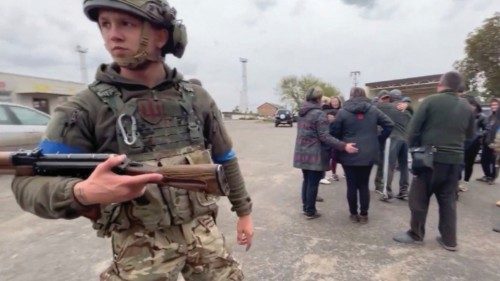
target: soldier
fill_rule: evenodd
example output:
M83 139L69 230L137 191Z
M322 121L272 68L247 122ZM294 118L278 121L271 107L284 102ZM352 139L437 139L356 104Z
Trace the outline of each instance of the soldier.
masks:
M209 163L213 161L223 165L230 187L229 200L238 216L237 231L237 243L250 247L252 241L253 231L251 212L252 203L246 189L230 139L225 129L218 107L208 93L200 86L183 80L181 74L163 63L167 52L181 58L187 43L185 27L176 19L176 10L163 0L85 0L83 4L84 12L89 19L97 23L106 47L114 62L109 65L103 64L98 69L95 83L56 109L40 147L47 153L102 153L125 154L133 160L161 166L167 165ZM60 218L71 219L83 216L90 218L99 237L112 237L113 264L100 275L101 280L177 280L180 271L186 280L243 280L243 274L226 249L224 240L214 221L217 211L216 198L210 195L167 187L157 187L162 175L118 176L110 170L124 159L124 155L112 157L97 167L88 179L48 177L16 177L11 187L22 209L44 218Z

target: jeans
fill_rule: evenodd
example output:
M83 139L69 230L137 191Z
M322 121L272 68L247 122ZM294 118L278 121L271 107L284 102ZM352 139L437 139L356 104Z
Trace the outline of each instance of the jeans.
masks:
M429 170L421 173L413 178L412 184L409 195L409 205L411 212L411 228L407 233L417 240L422 241L425 235L425 224L431 196L435 194L439 207L439 224L438 228L442 237L444 244L452 247L457 245L456 230L457 226L456 203L456 188L458 184L458 176L461 170L461 164L447 164L434 162L434 170Z
M495 174L495 160L496 162L495 153L488 145L483 144L482 148L481 159L481 163L485 176L494 179L496 175Z
M343 168L346 174L347 188L347 199L349 206L350 213L353 215L358 215L358 194L359 192L360 214L366 216L368 213L370 199L369 188L369 179L372 166L349 166L343 165Z
M389 160L388 179L387 188L388 194L392 194L392 190L391 185L396 167L396 164L398 164L400 172L399 191L399 195L407 194L408 190L409 182L408 155L408 145L405 140L395 139L391 139L390 151Z
M324 176L324 171L303 170L303 168L302 173L303 173L302 194L303 211L308 215L313 215L317 213L316 206L315 207L318 190L319 182Z
M480 138L476 138L475 140L465 146L464 155L464 180L465 182L469 182L471 176L473 171L473 166L477 155L481 147Z

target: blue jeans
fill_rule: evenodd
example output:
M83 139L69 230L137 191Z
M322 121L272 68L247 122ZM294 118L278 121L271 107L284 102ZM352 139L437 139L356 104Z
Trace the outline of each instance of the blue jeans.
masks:
M306 170L302 170L303 175L302 194L303 211L308 215L314 215L317 211L315 206L316 202L316 199L318 191L319 182L323 177L325 171L320 171Z

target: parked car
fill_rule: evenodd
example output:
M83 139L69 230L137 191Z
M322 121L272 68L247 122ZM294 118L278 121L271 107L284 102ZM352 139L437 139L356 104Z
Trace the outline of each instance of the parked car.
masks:
M278 127L278 125L283 124L287 124L291 127L293 127L293 123L292 114L290 110L284 109L280 109L276 112L275 117L275 127Z
M32 149L36 147L42 136L50 119L50 115L32 108L16 104L10 103L0 102L0 151L9 151L21 149Z

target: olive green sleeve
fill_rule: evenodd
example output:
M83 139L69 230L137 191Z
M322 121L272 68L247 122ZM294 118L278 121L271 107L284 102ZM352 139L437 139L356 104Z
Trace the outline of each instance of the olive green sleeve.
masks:
M247 215L251 213L252 209L252 202L250 197L246 189L243 177L240 170L237 158L234 158L222 164L229 185L230 191L228 197L232 205L232 209L231 210L236 212L239 217Z
M17 201L20 207L24 210L40 217L50 219L56 219L60 218L71 219L79 217L81 213L87 211L90 207L81 205L74 197L73 190L74 185L82 180L80 179L56 177L50 177L38 176L32 177L20 176L13 179L12 186L12 190Z

